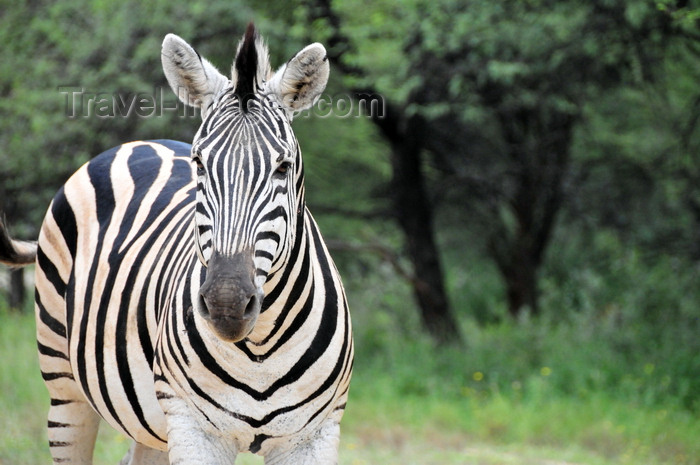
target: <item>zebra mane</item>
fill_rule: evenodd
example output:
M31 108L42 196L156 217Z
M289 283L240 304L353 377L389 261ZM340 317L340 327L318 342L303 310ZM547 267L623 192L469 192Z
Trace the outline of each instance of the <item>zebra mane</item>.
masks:
M239 99L240 105L245 113L248 109L248 101L253 98L258 90L271 74L267 47L255 28L254 23L249 23L243 38L239 43L236 56L232 70L232 76L231 80L235 88L235 94Z

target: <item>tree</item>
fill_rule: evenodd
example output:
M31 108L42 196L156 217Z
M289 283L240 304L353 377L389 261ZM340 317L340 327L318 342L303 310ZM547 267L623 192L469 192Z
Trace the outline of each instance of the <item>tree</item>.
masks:
M372 114L372 119L388 142L391 150L390 157L393 175L389 191L393 206L393 214L404 233L407 254L414 266L410 281L420 312L421 320L425 328L435 341L441 344L458 342L461 338L457 323L451 310L445 288L442 267L433 229L433 206L428 196L422 171L422 154L425 148L426 135L423 133L425 126L422 116L408 114L401 102L385 102L384 112ZM354 46L341 30L341 20L328 0L318 0L308 3L309 22L327 22L329 34L325 41L334 64L350 78L367 78L367 71L344 61L342 56ZM369 82L349 84L355 95L377 95L377 89Z
M409 245L433 234L411 232L399 210L407 198L396 187L402 184L418 186L418 192L412 192L414 207L422 204L414 199L424 187L434 197L459 198L468 219L482 230L487 252L496 263L505 283L509 312L515 317L526 309L538 312L538 276L560 211L566 199L565 187L570 178L575 129L583 121L585 105L614 88L653 81L666 48L666 39L682 33L667 12L644 0L575 2L546 0L485 2L444 0L439 2L418 0L398 4L381 2L360 9L352 2L314 1L309 4L312 28L329 46L351 88L378 92L388 97L395 113L377 124L390 142L395 134L411 151L397 151L393 161L395 206ZM437 183L428 183L425 166L429 163L443 174ZM435 207L429 194L422 196L429 211ZM417 275L425 265L412 256ZM667 8L682 8L684 2L666 2ZM415 207L409 213L417 216L425 208ZM386 130L392 127L411 128L405 132ZM419 220L424 228L432 229L432 222Z
M626 244L642 247L648 255L670 254L680 257L700 258L699 232L700 164L700 71L696 65L700 56L700 36L679 22L679 35L668 40L663 57L652 80L633 86L623 86L608 93L586 109L586 117L581 127L576 168L572 181L569 221L575 222L578 228L614 230Z

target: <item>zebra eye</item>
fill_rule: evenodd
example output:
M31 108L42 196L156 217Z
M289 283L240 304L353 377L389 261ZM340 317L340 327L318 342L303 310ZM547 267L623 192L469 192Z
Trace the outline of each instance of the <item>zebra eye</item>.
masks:
M206 174L204 166L200 158L194 158L193 160L196 165L197 176L203 176Z
M276 173L280 175L284 175L290 170L292 163L289 161L284 161L277 167L276 172Z

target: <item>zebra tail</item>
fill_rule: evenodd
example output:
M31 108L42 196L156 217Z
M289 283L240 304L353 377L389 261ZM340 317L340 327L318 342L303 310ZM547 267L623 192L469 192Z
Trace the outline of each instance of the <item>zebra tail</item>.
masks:
M12 267L22 267L34 263L37 253L37 243L33 241L20 241L11 238L5 224L4 220L0 217L0 263Z

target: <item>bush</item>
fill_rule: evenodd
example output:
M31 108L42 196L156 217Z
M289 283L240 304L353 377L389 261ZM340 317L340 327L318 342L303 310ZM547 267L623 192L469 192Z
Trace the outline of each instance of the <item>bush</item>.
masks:
M484 259L456 257L447 263L469 263L469 268L447 269L466 342L466 347L435 348L421 330L415 311L410 304L410 291L388 268L374 267L374 272L362 276L345 274L356 331L356 364L367 368L365 376L382 380L386 395L446 396L452 398L487 396L497 393L519 396L559 395L587 398L604 392L619 400L649 407L678 407L700 412L700 321L698 269L692 262L668 256L648 257L633 248L625 248L613 235L602 233L594 237L593 245L572 240L551 259L542 282L542 309L539 317L526 316L519 321L503 318L503 304L498 296L488 294L499 289L498 276ZM495 309L488 314L488 302L493 302Z

